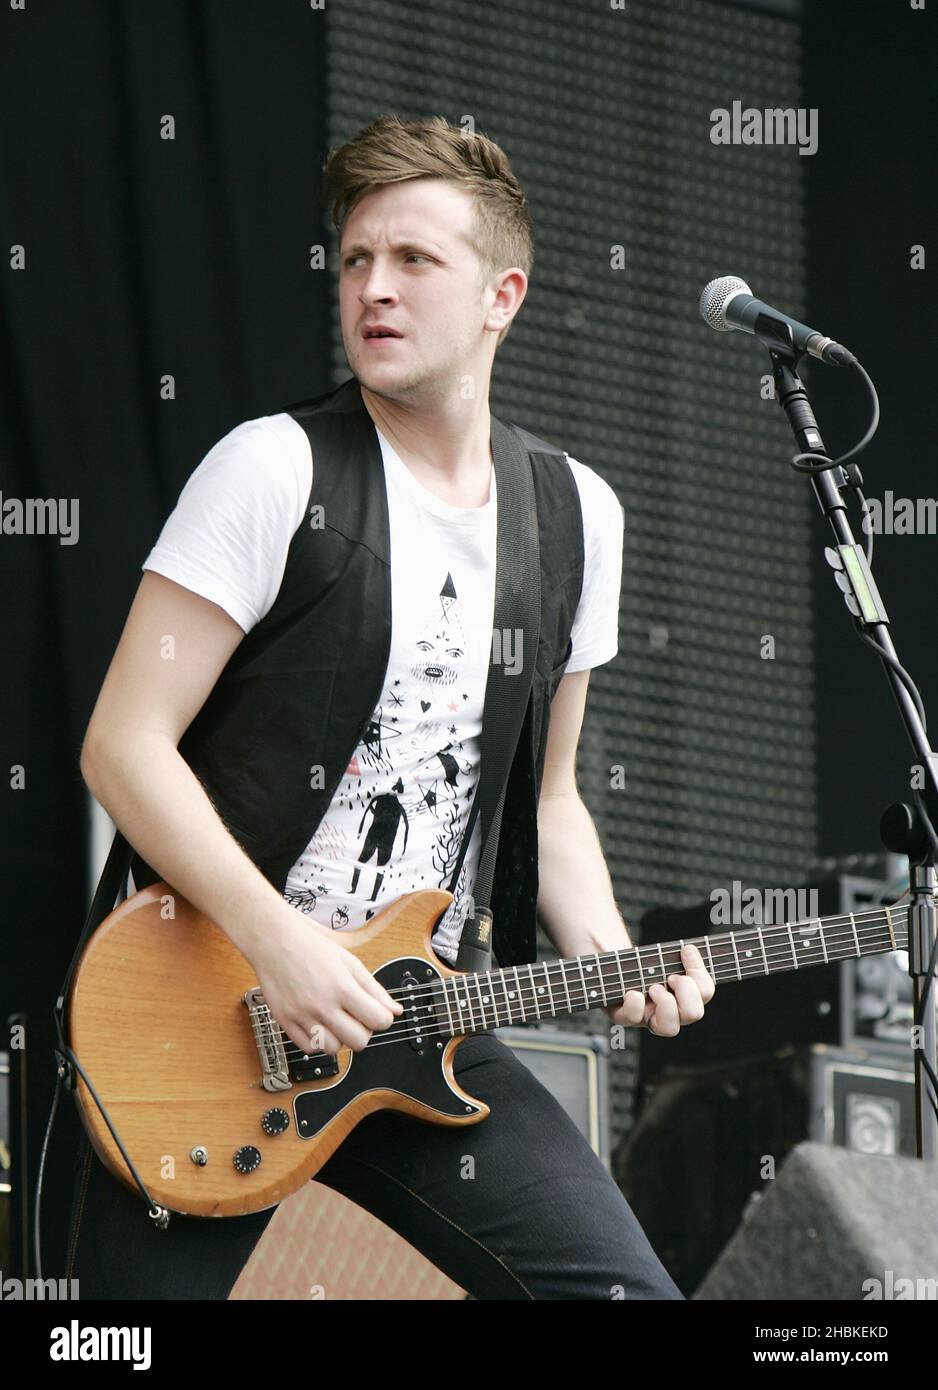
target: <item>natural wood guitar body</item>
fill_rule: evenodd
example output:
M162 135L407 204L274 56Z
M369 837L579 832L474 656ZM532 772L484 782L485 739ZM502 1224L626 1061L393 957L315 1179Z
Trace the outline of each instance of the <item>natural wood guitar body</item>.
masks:
M436 1123L464 1126L486 1118L489 1108L463 1091L452 1074L452 1055L465 1036L422 1036L413 1027L392 1046L372 1046L410 1025L397 1023L360 1052L344 1049L335 1057L336 1075L287 1083L282 1090L266 1089L256 1027L244 995L258 986L253 968L222 930L167 885L160 882L135 894L111 913L89 939L73 981L68 1008L69 1042L153 1198L170 1210L203 1217L235 1216L275 1206L315 1175L355 1125L374 1109L390 1108ZM458 976L431 949L432 930L453 896L444 890L421 890L401 897L361 928L336 935L390 991L402 994L402 972L417 983L417 998L427 1002L433 981ZM98 1156L118 1178L138 1190L96 1104L79 1076L76 1091L85 1127ZM261 1156L253 1171L238 1171L235 1154L253 1163L254 1151ZM265 1133L264 1116L280 1111L268 1124L287 1124L281 1133ZM299 1050L286 1038L288 1052L300 1058Z

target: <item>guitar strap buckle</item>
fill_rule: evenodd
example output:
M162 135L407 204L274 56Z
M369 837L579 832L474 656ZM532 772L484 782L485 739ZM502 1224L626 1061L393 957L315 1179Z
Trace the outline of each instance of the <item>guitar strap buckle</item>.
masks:
M492 969L493 914L490 908L476 905L471 915L466 918L461 935L457 963L457 968L466 973L483 973Z

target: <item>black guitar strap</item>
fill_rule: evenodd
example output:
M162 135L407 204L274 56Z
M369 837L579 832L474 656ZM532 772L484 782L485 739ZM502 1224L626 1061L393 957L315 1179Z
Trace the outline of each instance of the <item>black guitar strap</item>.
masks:
M476 973L492 968L493 913L490 903L502 814L508 780L531 692L540 630L540 573L538 521L530 456L522 444L514 426L506 427L493 418L491 433L497 489L496 581L492 646L484 703L480 758L480 776L449 891L454 891L478 813L481 817L483 847L461 935L456 968Z

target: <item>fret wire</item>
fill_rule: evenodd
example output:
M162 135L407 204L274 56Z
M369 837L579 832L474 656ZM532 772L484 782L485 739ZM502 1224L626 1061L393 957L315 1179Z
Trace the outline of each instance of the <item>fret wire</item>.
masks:
M567 975L568 963L564 962L562 966L561 973L567 1000L568 1007L572 1007L568 979Z
M476 1031L476 1023L474 1007L472 1000L471 987L467 982L466 993L466 998L472 1030Z
M459 983L456 983L454 993L456 1006L459 1012L460 1020L460 1025L462 1026L464 1022L463 1013L464 1015L464 1006L461 997Z
M465 986L465 1007L469 1015L470 1031L475 1031L475 1019L471 999L470 987L468 981Z
M587 997L588 993L585 977L583 969L582 958L578 956L576 959L579 970L584 999Z
M641 962L641 951L638 947L634 948L639 971L640 982L640 986L643 993L646 992L644 973Z
M481 982L481 975L476 973L475 977L477 990L479 1000L483 1029L487 1023L484 1000L482 993Z
M596 963L600 989L602 996L603 1007L608 1003L605 987L605 983L603 975L603 968L600 960L600 956L598 952L593 954Z
M492 1002L492 1006L495 1022L494 1026L498 1027L500 1022L499 1015L499 1007L495 991L495 982L493 978L493 971L491 968L488 972L489 989Z
M758 932L763 959L765 974L769 975L769 967L765 947L764 937L761 927L759 927Z
M596 994L595 988L589 985L586 989L586 998L590 998ZM599 965L599 955L593 952L592 957L599 969L599 973L602 974L602 966ZM592 965L587 968L591 971L593 969ZM588 957L587 959L592 959Z
M520 977L518 973L518 966L513 966L514 970L522 1022L526 1022L526 1016L524 1010L523 992L521 988Z
M528 963L528 972L530 977L532 990L532 998L535 1009L536 1017L539 1021L541 1015L537 997L537 988L533 973L533 963Z
M734 933L733 931L730 931L729 936L733 951L736 963L736 969L739 979L742 979L742 975L740 969L739 960Z
M542 965L544 973L544 984L541 989L546 990L547 998L549 1002L549 1011L551 1016L556 1015L557 1010L555 1006L553 983L552 983L548 966L549 962L545 961Z
M504 971L498 971L502 984L503 991L505 995L505 1001L507 1013L507 1020L509 1024L513 1022L511 1002L507 986L507 982Z
M543 993L543 986L538 986L534 977L534 965L528 965L528 973L531 974L531 989L534 996L534 1005L539 1017L541 1017L541 1005L538 1004L538 995Z
M617 967L622 994L623 1000L627 991L625 987L624 978L622 968L622 952L615 952L615 963Z

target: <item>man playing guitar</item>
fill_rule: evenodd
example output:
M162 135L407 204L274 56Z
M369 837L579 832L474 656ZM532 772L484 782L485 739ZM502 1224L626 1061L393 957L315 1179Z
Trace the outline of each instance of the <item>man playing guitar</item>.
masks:
M250 962L273 1016L297 1048L361 1049L400 1014L401 1006L340 940L404 892L443 884L444 849L464 825L462 796L478 774L479 735L492 625L496 506L488 397L493 358L525 296L533 256L529 215L523 193L498 145L445 124L382 117L329 157L324 172L341 244L339 298L344 349L380 443L391 516L394 629L384 696L318 829L278 892L234 839L177 747L242 640L275 602L291 537L301 522L316 467L305 434L286 413L245 422L214 446L190 479L151 554L87 731L80 767L90 789L148 864L223 931ZM428 1125L388 1110L363 1119L316 1176L390 1225L476 1298L681 1298L616 1185L564 1110L490 1030L466 1039L453 1067L492 1113L472 1130ZM568 458L579 495L584 528L584 575L569 661L553 697L537 814L538 920L563 956L616 950L630 945L593 822L576 789L575 762L591 669L616 655L623 513L610 487L588 467ZM175 1219L165 1233L148 1230L139 1196L118 1183L83 1141L77 1160L70 1271L85 1298L226 1298L273 1210L221 1220ZM716 986L694 946L682 950L684 970L606 1010L612 1020L668 1037L701 1018ZM453 965L459 945L460 907L479 861L474 833L456 899L432 937L439 956ZM430 755L443 724L449 733L447 754ZM569 884L576 884L576 914L569 913Z

